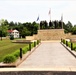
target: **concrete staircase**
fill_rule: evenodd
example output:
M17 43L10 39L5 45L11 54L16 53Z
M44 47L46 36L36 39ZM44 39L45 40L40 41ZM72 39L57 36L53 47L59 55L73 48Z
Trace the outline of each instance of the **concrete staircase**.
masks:
M47 29L43 30L38 30L38 33L36 37L38 39L40 39L44 41L47 40L60 40L62 38L66 38L67 35L64 33L64 29Z

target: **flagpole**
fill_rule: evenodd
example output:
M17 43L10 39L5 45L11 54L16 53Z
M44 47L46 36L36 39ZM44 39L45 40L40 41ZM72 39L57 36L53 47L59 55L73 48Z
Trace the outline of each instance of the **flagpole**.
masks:
M39 14L36 21L38 21L40 21L39 16ZM39 22L39 26L38 28L40 31L40 22Z
M51 20L51 8L50 10L50 22Z
M51 9L50 7L49 13L48 13L50 17L50 22L51 20Z
M63 30L63 13L61 16L62 28Z

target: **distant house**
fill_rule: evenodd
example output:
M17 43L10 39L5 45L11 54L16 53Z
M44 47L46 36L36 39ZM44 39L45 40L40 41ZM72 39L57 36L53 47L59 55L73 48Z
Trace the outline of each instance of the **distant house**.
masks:
M9 36L13 35L14 37L15 38L19 38L19 31L17 30L8 30L8 34Z

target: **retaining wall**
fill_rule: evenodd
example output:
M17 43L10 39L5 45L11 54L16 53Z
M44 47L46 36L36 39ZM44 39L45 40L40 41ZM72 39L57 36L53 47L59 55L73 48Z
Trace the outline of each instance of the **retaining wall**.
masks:
M64 33L64 29L45 29L43 30L38 30L38 34L36 35L31 36L27 36L26 39L29 40L29 39L34 40L41 39L42 41L53 40L60 40L61 38L65 38L63 39L68 38L76 38L76 35L66 34Z

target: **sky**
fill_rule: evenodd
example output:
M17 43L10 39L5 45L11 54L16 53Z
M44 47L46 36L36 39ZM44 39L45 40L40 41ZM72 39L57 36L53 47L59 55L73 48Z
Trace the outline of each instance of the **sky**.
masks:
M47 20L45 21L49 22L51 16L51 19L52 21L57 20L61 20L61 16L63 15L63 20L66 24L69 20L74 26L76 23L76 0L0 0L0 20L2 19L6 19L10 22L11 21L24 23L25 22L31 22L36 21L38 16L39 16L39 20L38 22L42 21L43 20ZM50 10L51 10L51 11L50 15L48 14Z

